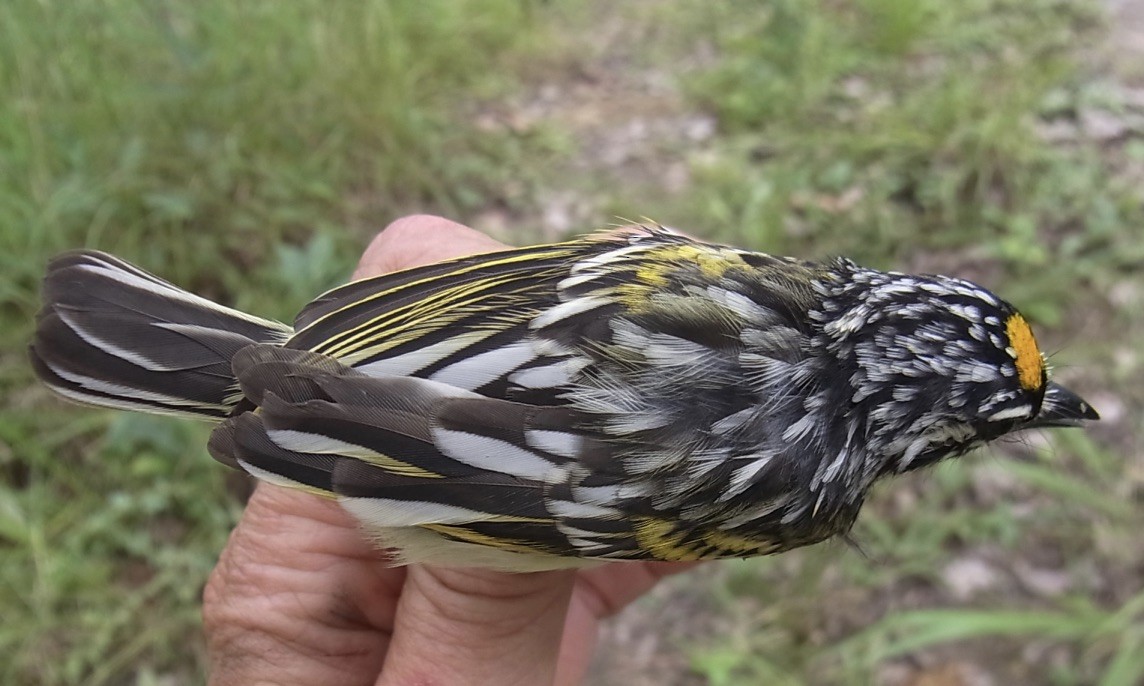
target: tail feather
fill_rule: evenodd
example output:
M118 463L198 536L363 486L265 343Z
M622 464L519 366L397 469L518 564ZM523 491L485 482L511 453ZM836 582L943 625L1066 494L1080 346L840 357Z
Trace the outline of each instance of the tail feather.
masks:
M231 368L231 358L241 349L254 343L280 344L293 333L286 325L248 315L192 294L112 256L94 251L73 251L54 259L49 266L43 289L44 306L37 317L37 330L30 351L33 368L47 385L62 396L88 404L158 413L213 418L226 417L242 397Z

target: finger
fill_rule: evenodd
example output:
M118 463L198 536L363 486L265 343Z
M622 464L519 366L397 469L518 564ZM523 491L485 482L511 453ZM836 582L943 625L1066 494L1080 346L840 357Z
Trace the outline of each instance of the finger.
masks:
M508 247L484 234L452 221L434 215L411 215L395 221L373 239L360 261L353 278L359 279L417 266L425 265L467 255L502 250Z
M596 646L601 620L619 613L626 606L647 592L665 577L692 569L697 563L650 562L646 563L617 563L582 571L578 574L566 618L563 641L560 652L555 684L562 686L582 683Z
M362 535L356 522L334 502L260 483L205 589L203 613L211 665L211 683L218 685L264 682L287 684L335 684L374 683L385 656L406 569L385 567L382 555ZM375 238L361 260L355 279L472 253L503 249L503 245L479 233L443 218L421 215L398 220Z
M574 581L574 573L565 571L511 574L482 570L434 568L415 566L409 569L406 584L399 604L395 630L379 684L463 684L518 685L549 684L553 681L566 610Z
M398 595L404 577L403 570L384 568L381 554L363 540L356 522L332 501L262 483L254 493L204 591L203 616L211 667L211 684L218 686L256 683L297 684L372 684L384 659Z
M605 618L616 614L629 604L644 594L666 577L691 570L701 563L695 562L646 562L642 563L620 563L583 570L578 574L575 592L577 600L589 606L596 617Z

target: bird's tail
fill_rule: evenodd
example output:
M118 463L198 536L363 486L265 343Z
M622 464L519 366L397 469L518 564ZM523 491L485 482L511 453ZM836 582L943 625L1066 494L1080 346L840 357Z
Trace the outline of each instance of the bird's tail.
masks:
M242 397L230 365L233 354L253 343L282 344L292 333L290 326L258 318L196 296L113 256L95 251L72 251L56 257L48 266L34 340L30 347L31 362L38 376L56 393L81 403L162 414L218 419L228 416Z

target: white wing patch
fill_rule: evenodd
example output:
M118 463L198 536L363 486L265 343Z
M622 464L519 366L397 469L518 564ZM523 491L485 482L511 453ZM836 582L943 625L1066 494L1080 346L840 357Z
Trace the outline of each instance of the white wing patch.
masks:
M578 456L582 448L583 438L576 434L559 431L533 429L525 431L525 439L529 447L544 451L558 456L571 459Z
M590 363L590 359L581 357L575 357L557 361L550 364L515 371L509 377L510 383L523 388L532 389L557 388L569 385L577 373Z
M432 433L435 444L442 453L458 462L484 470L540 481L544 481L548 472L556 467L553 463L532 452L510 443L493 438L467 432L433 427Z
M367 447L347 442L324 435L293 430L269 429L265 432L270 440L284 449L302 453L323 454L330 454L359 459L368 462L390 459L387 456Z
M547 509L554 515L562 519L613 520L619 518L620 514L616 509L587 503L580 503L563 500L553 500L546 503Z
M443 341L419 348L413 351L389 358L379 360L355 367L359 371L373 377L392 376L409 376L420 370L437 362L492 335L494 331L472 331L452 336Z
M567 301L547 309L532 320L530 327L534 330L541 329L578 314L584 313L612 303L611 299L600 296L586 296Z
M471 356L449 365L431 375L431 380L467 390L474 390L505 375L536 358L531 343L522 341Z

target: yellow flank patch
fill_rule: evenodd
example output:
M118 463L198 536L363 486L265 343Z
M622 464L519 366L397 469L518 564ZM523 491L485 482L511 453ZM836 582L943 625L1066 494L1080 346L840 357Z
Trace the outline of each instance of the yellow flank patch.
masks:
M634 526L637 542L640 548L650 552L656 559L670 561L691 561L702 559L702 555L695 548L694 544L685 543L685 532L676 530L673 524L666 520L649 517L639 517L634 519Z
M649 517L637 517L633 522L637 542L640 548L651 553L656 559L672 561L688 561L734 557L747 557L772 552L776 547L772 541L754 539L714 529L703 529L695 531L678 530L671 521Z
M1018 380L1022 388L1028 391L1040 390L1043 386L1045 375L1045 363L1030 326L1021 315L1015 313L1006 320L1006 330L1012 350L1018 375Z
M773 551L777 546L772 541L754 539L717 530L712 530L703 537L705 541L716 549L719 557L726 556L744 557L762 554Z

